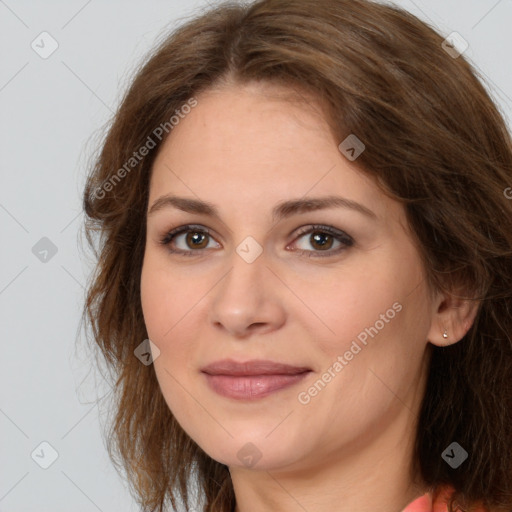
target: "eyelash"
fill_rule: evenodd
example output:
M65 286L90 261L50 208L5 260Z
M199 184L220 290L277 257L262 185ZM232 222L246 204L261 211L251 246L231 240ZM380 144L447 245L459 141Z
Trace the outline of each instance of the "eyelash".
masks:
M326 233L342 244L341 247L335 250L320 251L295 249L294 251L304 256L307 252L307 257L311 257L315 253L320 253L324 252L327 254L317 254L313 257L327 257L337 255L354 244L354 239L350 236L342 231L337 230L329 226L321 225L313 225L301 231L297 234L298 238L311 233ZM192 225L185 225L174 229L165 234L160 240L160 244L166 246L170 253L179 254L185 256L195 256L204 251L201 249L192 250L170 249L169 244L173 241L176 236L189 232L205 234L213 238L209 229L198 226Z

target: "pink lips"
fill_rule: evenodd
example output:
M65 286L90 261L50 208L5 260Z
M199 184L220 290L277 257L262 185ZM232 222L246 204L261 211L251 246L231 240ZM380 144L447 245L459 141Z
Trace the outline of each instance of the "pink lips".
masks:
M240 363L226 359L205 366L201 370L205 375L208 384L212 390L223 396L242 400L262 398L297 383L305 377L311 370L310 368L293 366L266 360L256 360Z

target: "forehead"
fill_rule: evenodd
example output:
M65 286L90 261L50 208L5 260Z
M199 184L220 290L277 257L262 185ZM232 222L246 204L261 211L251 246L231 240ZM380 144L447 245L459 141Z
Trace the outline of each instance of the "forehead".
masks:
M170 146L179 145L182 150L188 149L192 146L203 151L220 152L236 156L242 154L246 157L253 156L264 157L268 152L272 152L272 158L276 159L275 151L284 152L292 151L296 153L304 142L308 142L308 146L328 145L333 142L321 104L311 95L281 86L259 83L252 83L244 85L231 85L206 91L197 96L197 105L172 131L167 141Z
M364 174L340 152L336 138L331 131L325 115L325 106L308 93L270 84L253 83L248 85L233 85L207 91L197 96L197 105L173 129L160 150L153 167L150 191L150 202L163 193L180 193L191 197L196 196L216 203L237 205L243 207L257 202L262 209L283 199L334 194L339 194L349 199L367 204L382 214L391 200L383 195L371 178Z

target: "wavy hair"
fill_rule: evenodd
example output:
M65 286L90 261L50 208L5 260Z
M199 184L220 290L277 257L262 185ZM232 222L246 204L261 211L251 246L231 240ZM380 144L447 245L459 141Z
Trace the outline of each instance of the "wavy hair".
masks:
M463 55L456 58L445 51L442 37L435 29L400 8L364 0L261 0L248 4L222 3L186 21L157 45L138 70L115 113L89 173L83 194L86 237L98 260L89 284L82 318L91 328L92 346L100 352L115 377L113 416L108 435L108 451L114 463L125 470L132 492L146 510L162 512L169 503L175 508L180 499L190 511L190 480L195 478L204 503L203 512L233 512L235 497L228 467L210 458L180 427L164 400L152 365L144 366L134 355L134 349L148 336L143 319L140 296L140 280L145 244L149 183L153 161L170 132L170 119L202 91L226 83L271 82L314 94L328 106L326 116L333 133L340 142L353 132L367 147L354 163L389 195L403 204L426 270L429 289L456 292L479 303L475 322L461 341L446 347L433 346L428 380L417 429L413 464L433 494L450 484L455 490L448 507L460 506L471 512L480 502L493 511L512 511L512 198L512 140L503 115L485 90L483 79ZM440 455L455 440L469 453L469 458L454 471Z

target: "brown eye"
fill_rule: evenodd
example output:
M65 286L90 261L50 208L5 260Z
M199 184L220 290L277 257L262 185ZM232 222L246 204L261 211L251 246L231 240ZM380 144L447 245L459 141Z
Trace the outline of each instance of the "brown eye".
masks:
M189 226L182 226L167 233L159 242L163 245L168 246L168 250L172 253L188 255L198 254L202 252L201 249L207 249L209 242L213 240L213 238L208 230L199 227Z
M185 241L188 247L197 249L201 249L207 247L208 234L201 232L190 231L186 233ZM205 243L206 240L206 245Z
M301 242L296 250L301 254L306 254L311 257L320 256L329 256L338 254L354 244L354 239L342 231L337 230L329 226L314 225L300 232L297 241L302 239L306 242ZM338 245L333 248L336 243Z
M313 247L323 250L329 249L332 247L334 239L333 239L332 235L320 232L315 232L310 235L310 242Z

